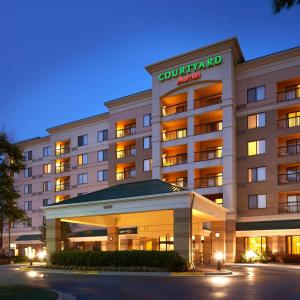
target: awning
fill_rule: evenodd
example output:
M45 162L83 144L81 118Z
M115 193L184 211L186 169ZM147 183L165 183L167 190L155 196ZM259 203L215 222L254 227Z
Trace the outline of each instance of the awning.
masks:
M32 235L21 235L13 242L16 244L43 244L43 242L41 240L41 234L36 234Z

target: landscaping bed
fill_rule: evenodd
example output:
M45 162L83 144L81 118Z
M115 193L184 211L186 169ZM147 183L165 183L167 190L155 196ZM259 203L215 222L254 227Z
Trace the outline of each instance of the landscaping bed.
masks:
M136 250L128 251L89 251L67 250L64 251L53 253L50 258L50 265L47 267L68 270L117 271L162 271L183 272L187 270L188 268L187 262L174 251L165 252L157 251L140 251Z
M35 287L31 287L20 285L15 285L11 286L0 286L0 299L11 300L41 300L39 299L48 300L55 300L58 298L58 294L53 291Z

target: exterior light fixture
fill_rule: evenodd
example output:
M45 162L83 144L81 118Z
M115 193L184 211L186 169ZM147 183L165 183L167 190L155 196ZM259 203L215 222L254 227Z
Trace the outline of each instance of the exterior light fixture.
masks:
M29 252L28 257L29 261L29 265L32 266L33 262L34 255L33 252Z
M218 252L215 253L215 258L217 261L217 268L220 272L221 268L221 261L222 261L224 256L223 253L218 251Z
M43 260L44 262L44 260L47 255L46 251L42 250L43 251L39 251L37 254L38 259L42 262Z
M215 235L216 238L219 238L221 234L218 232L216 232Z
M113 241L113 237L111 235L109 238L109 241Z
M253 261L257 256L257 255L254 251L250 249L251 250L246 251L245 256L246 260L250 262L251 263L253 263Z

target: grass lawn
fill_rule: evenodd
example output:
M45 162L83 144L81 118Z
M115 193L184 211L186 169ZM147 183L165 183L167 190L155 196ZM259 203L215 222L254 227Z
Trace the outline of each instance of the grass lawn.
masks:
M15 285L13 286L0 286L0 299L11 300L41 300L39 299L46 300L53 300L57 299L58 295L54 292L46 290L41 288L31 287L20 285Z

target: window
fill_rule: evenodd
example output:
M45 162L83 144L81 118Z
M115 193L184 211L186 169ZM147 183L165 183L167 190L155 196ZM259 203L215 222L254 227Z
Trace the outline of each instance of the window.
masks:
M51 172L51 164L44 164L43 167L43 174L50 174Z
M143 161L143 168L144 172L151 171L152 169L152 159L147 159Z
M30 166L29 168L25 168L24 171L24 177L27 178L32 176L32 169Z
M32 184L28 184L24 185L24 194L31 194L32 192Z
M108 159L108 149L104 149L106 150L102 150L98 151L98 161L107 161Z
M24 209L25 211L29 211L32 210L32 201L25 201L24 204Z
M151 114L147 114L143 116L143 126L145 127L147 127L151 126Z
M50 202L51 204L50 199L43 199L43 206L46 206L50 204Z
M46 146L48 147L43 147L43 157L47 157L50 156L51 148L50 146Z
M247 101L248 103L260 101L265 100L265 86L262 86L253 88L247 90Z
M265 237L247 237L245 238L246 250L251 250L255 252L261 253L265 253L267 250L267 238Z
M32 218L27 218L27 220L23 223L24 225L24 227L32 227Z
M97 137L98 142L100 142L108 140L108 129L99 131L98 130Z
M248 116L248 129L258 128L261 127L265 127L265 112L261 113L259 113L251 115Z
M88 144L88 135L86 134L87 135L78 136L78 147L83 146Z
M147 136L149 137L144 137L143 140L143 148L146 149L150 149L151 147L151 136Z
M47 217L43 216L42 223L44 225L46 225L46 218Z
M291 127L300 126L300 111L295 112L289 113L287 115L288 123L288 127Z
M87 184L88 182L88 174L86 173L81 173L83 174L78 174L77 177L77 183L78 185Z
M265 208L267 207L266 198L266 194L261 194L257 195L249 195L248 198L248 208L251 209L256 209Z
M51 182L49 181L45 181L47 182L43 182L43 191L50 191L51 189Z
M78 166L89 164L88 163L88 154L81 154L80 155L79 154L77 158Z
M288 236L287 239L287 254L290 255L300 255L300 236Z
M99 182L103 181L107 181L108 179L108 170L100 170L102 171L98 171L97 174L97 179Z
M256 141L248 142L248 156L251 156L260 154L264 154L266 152L265 145L265 140L258 140Z
M32 160L32 151L28 151L24 152L24 159L25 161Z
M253 182L262 181L266 180L266 167L259 167L255 168L252 168L248 169L248 182Z

